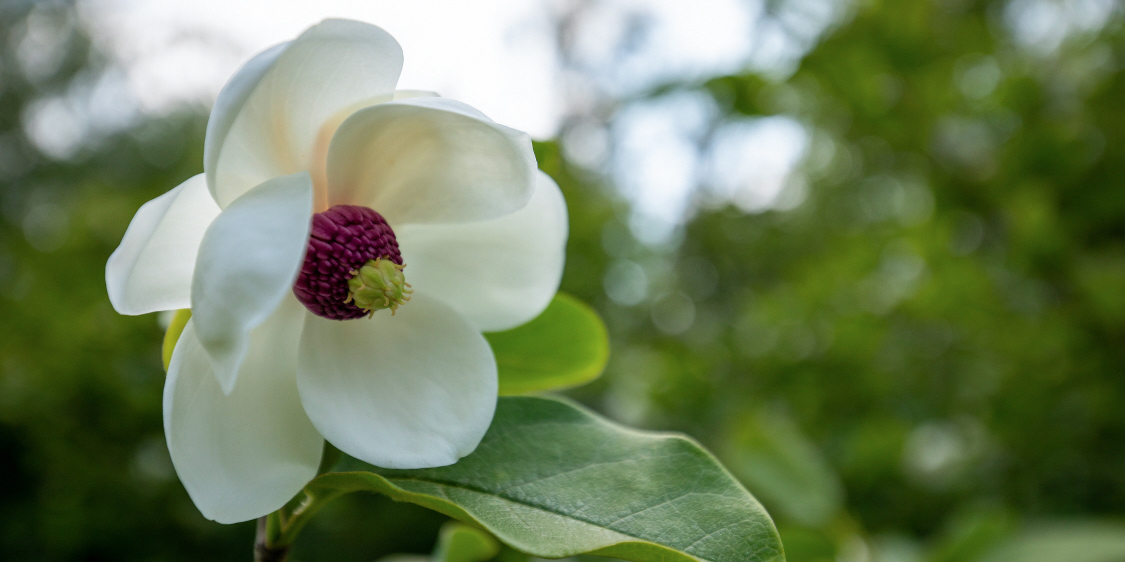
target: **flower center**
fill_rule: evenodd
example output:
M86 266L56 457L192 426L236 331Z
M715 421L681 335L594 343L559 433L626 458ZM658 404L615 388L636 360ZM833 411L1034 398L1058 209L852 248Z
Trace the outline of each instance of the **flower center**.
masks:
M394 313L397 307L410 299L410 285L406 283L402 271L404 267L395 235L383 217L370 208L347 205L337 205L323 212L314 214L304 263L293 288L295 296L311 312L325 318L343 320L373 315L375 311L388 308Z

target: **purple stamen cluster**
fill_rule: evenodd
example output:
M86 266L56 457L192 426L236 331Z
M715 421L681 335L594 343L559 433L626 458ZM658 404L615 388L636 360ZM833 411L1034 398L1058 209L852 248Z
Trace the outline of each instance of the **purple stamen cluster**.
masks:
M395 234L383 217L370 208L360 206L338 205L313 216L310 236L304 262L293 289L298 300L313 313L329 319L343 320L363 317L370 314L349 301L348 279L368 261L380 258L388 259L399 265L403 263Z

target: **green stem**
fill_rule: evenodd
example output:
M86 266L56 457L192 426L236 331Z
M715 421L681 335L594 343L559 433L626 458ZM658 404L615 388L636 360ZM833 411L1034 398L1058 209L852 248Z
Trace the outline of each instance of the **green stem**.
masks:
M259 518L254 549L254 562L283 562L287 559L290 548L290 544L280 544L277 539L280 531L280 511Z
M322 455L322 459L317 474L318 476L325 473L330 472L339 461L342 455L342 452L331 444L325 441Z
M306 488L305 498L296 509L294 509L286 520L282 527L280 536L278 540L280 544L291 545L302 529L318 511L334 499L340 496L344 492L335 492L319 496L311 494Z
M255 562L284 562L287 558L291 546L302 529L322 507L345 492L334 492L315 494L307 487L279 510L259 519L255 544ZM339 459L341 455L340 451L326 442L318 475L330 471Z

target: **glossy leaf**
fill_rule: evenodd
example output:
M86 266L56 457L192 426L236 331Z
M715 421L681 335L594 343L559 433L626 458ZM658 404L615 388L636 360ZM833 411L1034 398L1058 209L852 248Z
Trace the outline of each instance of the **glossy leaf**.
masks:
M572 387L587 383L597 378L606 366L609 349L607 331L602 321L590 307L570 295L559 293L541 315L526 324L510 330L485 334L496 356L499 372L499 391L501 395L521 394Z
M536 556L556 558L588 553L636 561L766 562L784 560L777 532L765 510L711 455L694 442L680 435L636 431L613 423L565 400L531 397L507 397L500 400L493 425L476 451L453 466L416 470L383 470L347 458L339 467L350 471L322 475L309 484L310 493L325 494L363 490L381 492L396 500L416 503L488 531L509 546Z

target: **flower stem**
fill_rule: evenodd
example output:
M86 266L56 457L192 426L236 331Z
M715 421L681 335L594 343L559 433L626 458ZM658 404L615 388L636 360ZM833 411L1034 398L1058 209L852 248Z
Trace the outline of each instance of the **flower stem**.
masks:
M276 540L279 529L279 512L275 512L258 519L256 538L254 548L254 562L285 562L288 556L290 544L277 544Z
M257 529L255 544L255 562L283 562L287 559L290 548L304 525L327 503L343 494L342 492L315 493L307 486L305 489L279 510L259 519ZM326 441L318 475L330 471L340 457L342 453Z

